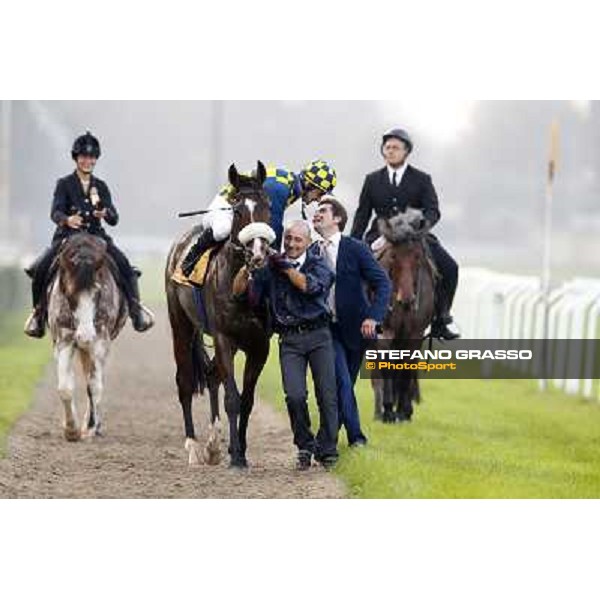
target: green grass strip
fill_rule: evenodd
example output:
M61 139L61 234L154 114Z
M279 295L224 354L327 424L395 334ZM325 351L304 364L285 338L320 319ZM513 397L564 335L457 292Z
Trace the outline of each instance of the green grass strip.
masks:
M422 383L423 403L417 406L413 423L406 425L384 425L373 420L373 397L369 381L359 380L356 387L363 426L370 445L360 449L348 449L344 431L340 436L340 462L335 471L346 483L351 496L361 498L600 498L600 405L595 401L567 395L554 389L545 394L537 391L537 381L519 380L490 380L426 381ZM268 363L259 383L260 395L285 413L276 345L274 341ZM317 423L314 396L311 392L310 402L313 423Z
M23 335L23 324L26 317L26 313L4 313L0 319L0 456L4 456L6 449L6 437L12 425L29 407L33 399L35 389L39 382L51 357L51 347L48 337L41 340L35 340Z

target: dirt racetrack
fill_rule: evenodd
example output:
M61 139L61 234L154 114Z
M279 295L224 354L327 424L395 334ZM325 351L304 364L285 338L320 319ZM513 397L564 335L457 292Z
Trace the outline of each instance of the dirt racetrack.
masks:
M287 418L262 401L257 401L250 421L248 459L251 467L245 472L228 469L225 443L223 448L226 459L217 467L202 465L189 468L184 447L183 422L176 392L169 326L165 312L159 312L156 327L144 334L136 334L128 325L113 345L106 376L103 409L104 436L91 441L68 443L62 436L62 408L56 390L54 362L49 367L45 379L38 387L32 409L20 419L11 433L6 458L0 460L0 498L335 498L344 496L344 487L336 478L316 466L304 474L293 471L295 451ZM204 398L196 398L194 405L198 437L201 444L207 435L208 417L208 401ZM78 376L77 398L78 414L81 419L85 405L84 389ZM226 416L222 424L226 433Z

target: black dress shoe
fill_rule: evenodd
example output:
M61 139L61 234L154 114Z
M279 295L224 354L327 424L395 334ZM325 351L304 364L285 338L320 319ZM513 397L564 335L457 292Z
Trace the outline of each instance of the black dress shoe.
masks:
M301 471L305 471L311 468L312 456L310 452L305 450L300 450L298 453L296 465L296 470Z
M367 440L365 439L359 439L349 444L350 449L351 448L361 448L366 446L367 444Z
M330 470L334 468L337 465L338 459L337 457L330 456L332 457L325 457L321 462L322 467L326 470Z
M338 455L328 455L316 458L315 456L315 460L323 467L327 470L333 469L336 465L338 461Z

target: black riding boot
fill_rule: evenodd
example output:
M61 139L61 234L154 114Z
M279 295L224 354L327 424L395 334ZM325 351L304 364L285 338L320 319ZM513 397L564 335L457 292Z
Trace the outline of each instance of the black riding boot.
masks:
M452 340L460 338L460 334L452 331L447 326L453 322L452 316L447 312L436 316L431 328L432 336L439 339Z
M193 271L196 263L203 253L216 243L213 233L212 228L204 229L195 243L188 252L182 263L182 271L186 277L189 277Z
M45 250L25 271L28 276L32 278L32 298L33 310L27 319L25 324L24 331L28 336L36 338L42 338L45 334L45 328L47 316L47 285L52 278L56 269L52 267L54 258L58 247L53 245Z
M154 325L154 318L151 312L141 304L140 298L138 280L138 275L139 271L132 269L130 274L125 281L125 293L128 305L129 313L132 323L134 329L139 332L146 331Z
M25 334L34 338L43 338L45 334L46 315L47 309L40 304L36 305L31 313L28 317L25 323L24 330Z
M427 239L430 252L440 276L436 283L435 290L435 317L431 327L432 335L435 337L450 340L460 337L458 334L450 330L448 326L452 321L450 314L450 310L457 287L458 283L458 265L452 256L445 250L436 237L430 234Z
M36 338L42 338L45 334L46 311L47 312L45 297L46 295L45 287L46 277L46 273L42 273L39 267L40 260L38 259L32 266L25 270L28 275L32 278L32 298L33 310L27 319L25 324L24 331L28 336Z
M448 325L452 323L453 319L450 313L450 307L447 298L447 294L439 282L436 290L435 315L434 320L431 326L431 330L432 336L439 339L452 340L460 338L460 334L449 329Z
M38 271L40 266L44 261L48 250L45 251L45 252L38 256L32 264L28 267L24 269L25 273L32 279L34 279L37 271Z

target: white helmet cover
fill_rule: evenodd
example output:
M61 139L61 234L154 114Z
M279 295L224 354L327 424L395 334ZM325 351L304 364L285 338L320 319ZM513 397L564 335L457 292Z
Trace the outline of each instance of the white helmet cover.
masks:
M245 246L251 241L256 238L263 238L270 244L276 239L276 235L274 231L267 223L261 222L254 222L247 225L239 232L238 237L241 244Z

